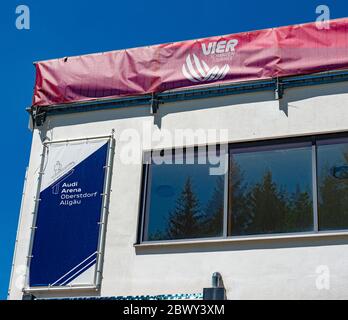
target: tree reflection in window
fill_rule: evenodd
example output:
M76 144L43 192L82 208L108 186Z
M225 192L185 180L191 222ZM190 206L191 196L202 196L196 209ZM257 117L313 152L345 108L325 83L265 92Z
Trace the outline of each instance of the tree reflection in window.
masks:
M215 237L222 236L223 232L224 206L224 183L225 175L209 175L210 164L164 164L158 165L152 164L152 177L150 194L148 199L147 228L145 235L145 240L165 240L199 238ZM163 190L169 190L164 193Z
M149 188L147 196L144 235L143 240L163 240L220 237L226 232L228 236L306 232L317 230L314 224L314 216L318 222L318 230L343 230L348 228L348 143L347 138L324 140L312 138L298 143L259 145L255 147L247 145L238 150L232 145L229 156L228 190L225 190L225 176L214 176L209 174L210 164L151 164ZM227 230L224 230L224 222L226 203L228 208ZM317 196L317 209L312 207L316 197L313 197L313 186L317 186L314 195ZM228 193L228 199L224 198Z
M348 228L348 143L340 143L336 144L328 144L318 145L317 157L318 159L318 187L319 191L318 198L319 230L338 230Z
M229 235L243 235L300 232L313 230L312 186L311 165L311 147L285 149L247 152L232 154L230 156L229 197Z

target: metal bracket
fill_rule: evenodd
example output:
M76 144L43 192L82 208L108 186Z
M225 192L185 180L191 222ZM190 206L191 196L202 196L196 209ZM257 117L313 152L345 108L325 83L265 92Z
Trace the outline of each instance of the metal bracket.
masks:
M280 81L278 77L277 77L275 81L275 99L278 100L282 99L283 98L284 90L284 86L282 82Z
M159 104L164 102L159 100L157 95L154 93L153 92L150 100L150 110L151 114L156 114L159 108Z
M32 121L34 126L42 126L46 119L47 113L46 111L38 111L40 110L36 107L35 107L31 109L31 111Z
M212 276L212 287L208 288L203 288L203 300L226 300L226 291L221 274L218 272L214 272Z
M36 297L34 295L26 293L24 293L22 297L22 300L35 300Z

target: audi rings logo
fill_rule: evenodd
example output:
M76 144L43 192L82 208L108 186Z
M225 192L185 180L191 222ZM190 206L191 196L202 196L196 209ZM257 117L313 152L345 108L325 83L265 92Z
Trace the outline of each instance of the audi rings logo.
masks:
M182 67L182 72L185 77L189 80L196 83L199 82L220 80L224 78L230 69L229 65L226 64L220 68L217 66L209 67L205 61L200 59L194 54L192 54L193 58L192 60L190 53L186 59L185 63Z

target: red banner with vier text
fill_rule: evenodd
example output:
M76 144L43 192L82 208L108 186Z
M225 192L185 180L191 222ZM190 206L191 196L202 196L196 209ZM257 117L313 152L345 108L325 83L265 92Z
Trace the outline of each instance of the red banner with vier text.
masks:
M172 89L205 85L229 83L286 76L307 74L348 68L348 18L330 20L327 24L313 23L275 28L180 42L87 55L44 61L36 63L36 79L33 100L33 105L44 106L87 101L98 99L107 99L161 92Z

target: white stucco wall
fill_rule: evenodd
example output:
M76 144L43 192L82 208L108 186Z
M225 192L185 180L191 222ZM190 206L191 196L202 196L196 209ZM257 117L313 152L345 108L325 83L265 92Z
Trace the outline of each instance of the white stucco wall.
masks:
M106 238L102 288L100 292L90 292L40 293L41 296L91 295L95 294L104 296L185 293L197 293L210 286L211 274L216 271L222 274L229 299L305 299L348 298L348 234L300 237L295 236L275 239L259 239L186 244L143 246L133 247L136 239L142 171L142 164L124 164L120 159L119 151L124 143L120 142L120 134L124 129L135 128L141 133L144 122L151 123L153 130L196 129L228 129L228 143L297 136L320 133L341 132L348 130L348 83L335 84L287 90L281 102L275 100L272 91L161 105L158 113L155 117L149 113L149 107L144 106L53 116L48 118L43 128L34 130L26 187L22 207L22 215L17 242L17 247L9 298L18 300L22 298L21 277L28 253L32 215L42 143L41 139L46 136L52 140L108 135L115 128L116 150L113 167L112 188ZM317 290L316 283L318 275L315 270L322 265L328 266L330 273L330 289ZM152 147L172 147L169 141Z

